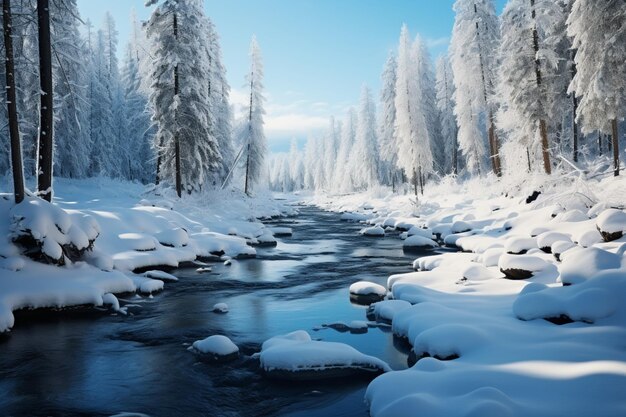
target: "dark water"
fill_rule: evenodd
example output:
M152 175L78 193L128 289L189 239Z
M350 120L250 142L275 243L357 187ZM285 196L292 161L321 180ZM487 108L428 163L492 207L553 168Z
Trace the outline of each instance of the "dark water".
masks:
M406 368L406 351L385 328L370 328L366 334L343 333L330 329L317 330L321 325L340 321L365 320L365 308L349 303L348 286L361 278L384 284L390 274L408 271L415 255L404 255L397 235L379 239L358 235L359 225L340 222L339 215L304 206L297 218L280 220L274 223L294 228L293 237L281 238L277 248L259 249L257 259L234 261L232 266L214 264L212 274L198 274L194 269L174 271L181 281L166 284L166 290L152 298L129 298L121 304L136 304L128 309L133 315L90 314L54 315L46 319L17 315L14 331L0 339L0 415L108 416L124 412L142 413L152 416L368 416L363 397L368 380L284 384L268 380L259 372L258 362L250 357L269 337L301 329L322 340L347 343L364 353L384 359L394 369ZM228 364L211 364L186 349L190 343L214 334L227 335L241 348L241 358ZM213 304L227 302L231 311L219 316L211 311Z

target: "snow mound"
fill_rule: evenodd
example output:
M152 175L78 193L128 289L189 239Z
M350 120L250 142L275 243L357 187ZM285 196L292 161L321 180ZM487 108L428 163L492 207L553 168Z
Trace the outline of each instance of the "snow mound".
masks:
M391 370L386 363L377 358L363 354L350 346L342 343L318 341L314 341L306 331L300 330L286 335L278 336L272 338L263 343L259 357L261 366L267 376L272 378L290 380L311 380L354 376L361 375L374 376Z
M509 254L524 254L530 250L538 247L537 238L517 237L513 237L508 239L507 239L504 245L504 250Z
M486 280L502 278L502 274L498 273L493 270L488 268L481 264L474 263L469 266L463 270L462 275L466 280L471 281L482 281Z
M159 243L157 239L153 236L147 234L139 233L123 233L118 235L119 242L120 246L117 247L121 250L148 251L154 251Z
M615 209L609 209L602 212L598 217L596 221L597 228L606 242L607 242L619 239L623 236L626 231L626 212Z
M560 274L560 281L565 285L579 284L588 280L599 274L603 270L620 268L622 260L622 258L618 255L596 247L584 248L577 247L566 252L561 255L562 262L559 268Z
M359 213L351 212L347 212L342 214L340 218L342 221L353 222L359 222L366 221L369 217L369 216Z
M223 314L228 313L229 309L228 305L225 303L218 303L214 305L212 309L213 312Z
M575 240L579 245L586 248L594 245L603 241L603 237L597 229L589 229L583 231L576 235Z
M567 242L571 243L571 238L569 235L562 233L549 231L541 234L537 237L537 246L545 252L550 253L552 252L552 246L557 242Z
M370 317L374 320L389 323L393 322L393 319L397 313L411 307L411 304L409 302L402 300L384 300L371 305L368 310L368 318Z
M590 323L609 317L620 309L624 312L623 300L626 295L626 275L619 273L611 274L606 272L575 286L547 288L538 291L526 292L522 293L513 304L513 312L520 320L549 319L558 319L567 321L579 321Z
M179 281L177 277L171 274L158 270L150 270L152 271L147 271L143 273L143 276L147 278L157 279L157 280L173 282Z
M468 223L464 221L459 220L454 222L451 227L451 232L456 234L457 233L463 233L471 231L473 229L471 225Z
M481 347L487 342L488 338L486 333L474 326L452 323L432 327L420 333L413 342L413 350L418 358L428 356L442 359L446 359L460 357L468 351L477 347Z
M385 232L383 228L379 225L367 228L361 230L360 233L365 236L379 237L383 237L385 236Z
M384 286L374 283L366 281L360 281L350 285L349 290L351 300L359 304L368 305L381 300L385 297L387 292Z
M483 265L487 267L497 266L500 258L504 251L504 248L491 248L486 250L486 251L482 253L481 258Z
M548 262L540 257L531 255L517 255L503 254L499 260L498 266L501 272L505 274L508 279L525 279L530 278L537 273L549 268L552 264Z
M433 234L432 230L415 226L413 226L407 233L408 236L412 236L416 235L421 236L428 239L433 239Z
M176 228L165 230L155 234L155 238L159 241L158 242L164 246L171 247L183 247L188 245L189 241L189 236L186 230L177 226Z
M571 210L557 214L554 218L554 222L582 222L587 220L590 218L580 210L576 209Z
M197 352L205 355L209 355L212 360L221 361L231 360L237 358L239 353L239 349L228 337L221 335L213 335L201 340L195 341L190 349Z
M403 248L409 249L426 248L435 248L440 246L436 242L431 239L418 235L408 236L403 242Z

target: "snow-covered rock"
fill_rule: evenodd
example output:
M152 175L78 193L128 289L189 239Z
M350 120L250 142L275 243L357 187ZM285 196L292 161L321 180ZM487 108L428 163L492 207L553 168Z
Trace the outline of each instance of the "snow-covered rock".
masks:
M274 236L277 237L283 237L292 236L293 232L292 228L286 227L271 227L270 229Z
M360 231L361 234L365 236L379 237L383 237L385 236L385 232L383 228L382 227L377 225L372 227L365 228Z
M451 233L463 233L468 232L472 230L472 226L467 222L459 220L454 222L451 227Z
M227 304L225 303L218 303L213 306L212 311L216 313L224 314L229 312L229 308Z
M346 212L341 215L341 219L342 221L355 222L359 222L367 220L369 216L363 214L352 212Z
M371 305L368 309L368 318L371 318L373 320L380 321L388 323L392 322L394 317L397 313L412 306L409 302L402 300L384 300Z
M236 359L239 355L239 349L228 337L221 335L213 335L201 340L195 341L189 349L202 354L209 359L219 362L224 362Z
M488 268L481 264L477 263L473 263L463 270L462 274L463 278L469 281L482 281L492 279L502 278L503 277L500 273Z
M439 247L437 243L431 239L418 235L408 236L403 242L403 248L408 249L427 249Z
M596 221L597 228L606 242L614 241L621 238L626 230L626 214L623 210L609 209L602 212L598 217Z
M571 242L570 236L566 234L557 232L547 231L537 236L537 246L542 250L547 253L552 253L552 246L554 243L562 241L567 242Z
M519 237L513 237L508 239L507 239L504 245L504 250L509 254L524 254L530 250L538 247L537 238Z
M150 270L152 271L147 271L143 273L143 276L149 278L155 279L163 281L175 282L179 279L175 276L166 272L158 270Z
M391 370L386 363L377 358L363 354L350 346L342 343L319 341L314 341L306 331L301 330L284 335L274 337L264 342L259 356L261 367L267 376L276 379L301 381L359 376L368 376L373 377Z
M429 239L433 239L433 233L431 229L425 228L414 226L407 232L408 236L412 236L416 235L424 237Z
M539 272L549 267L551 264L545 260L537 256L529 255L517 255L503 254L499 260L498 266L501 272L505 274L506 278L511 279L525 279L530 278Z
M387 292L384 286L372 282L364 281L360 281L350 285L349 290L351 300L359 304L363 304L368 305L381 300L385 297Z
M576 247L560 255L562 262L559 268L560 274L559 278L563 285L568 285L579 284L597 275L604 270L620 268L622 261L622 257L614 253L595 247L586 248Z

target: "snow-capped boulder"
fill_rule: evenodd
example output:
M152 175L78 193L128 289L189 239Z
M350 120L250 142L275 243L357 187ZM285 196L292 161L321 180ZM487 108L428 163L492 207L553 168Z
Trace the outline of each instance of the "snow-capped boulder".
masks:
M239 354L239 349L228 337L221 335L213 335L201 340L195 341L189 349L203 355L203 357L212 361L221 362L227 362L238 358Z
M412 236L416 235L424 237L429 239L433 239L433 234L432 230L414 226L407 232L408 236Z
M349 287L350 299L359 304L368 305L384 299L386 295L387 291L384 286L374 283L366 281L361 281L354 283Z
M586 248L603 241L603 237L598 230L594 228L595 229L587 229L577 234L575 241L581 246Z
M482 281L492 279L502 278L501 274L495 271L488 268L482 264L477 263L473 263L463 270L462 275L465 280L470 281Z
M562 262L559 269L560 273L560 280L564 286L568 285L579 284L595 277L603 270L620 268L621 264L621 256L596 247L584 248L578 247L570 250L561 255Z
M520 237L512 237L506 240L504 247L505 252L509 254L525 254L530 250L538 247L537 240L536 238Z
M460 220L454 222L451 227L451 232L454 233L463 233L468 232L472 230L472 226L468 223L464 221Z
M123 233L118 235L120 245L120 249L123 248L127 250L131 250L143 252L152 251L156 250L156 248L159 242L155 237L147 234L141 233Z
M252 243L255 245L265 247L270 247L277 246L277 241L274 236L272 232L268 229L264 229L259 236L256 237L256 242Z
M487 267L497 266L501 255L505 252L503 248L494 247L496 248L491 248L482 253L481 258L483 265Z
M360 231L361 234L365 236L378 237L383 237L385 236L385 232L383 228L382 227L377 225L378 226L369 227L364 229Z
M508 279L518 280L530 278L539 272L550 266L551 264L538 256L528 255L519 255L503 254L499 260L498 266L500 270L505 276Z
M403 249L430 249L435 248L440 246L436 242L431 239L418 235L408 236L403 243Z
M360 213L350 212L346 212L341 215L340 219L341 221L354 222L359 222L367 220L369 217L366 215Z
M380 374L392 370L386 363L377 358L363 354L350 346L342 343L319 341L314 341L306 331L300 330L286 335L278 336L272 338L263 343L259 356L261 366L266 376L276 379L301 381L361 376L374 377Z
M609 209L602 212L598 217L596 221L597 228L605 242L613 241L621 238L626 230L626 214L623 210Z
M166 272L158 270L150 270L152 271L147 271L142 274L145 277L159 280L163 281L167 281L174 282L178 281L178 278L175 276Z
M571 242L570 236L563 233L548 231L541 234L537 236L537 246L543 251L547 253L552 253L552 245L556 242L560 241Z
M577 245L570 241L557 241L552 244L551 248L551 252L557 261L560 261L563 253L572 248L577 247Z
M576 209L571 210L557 214L554 218L554 221L563 222L580 222L584 221L589 220L588 216L580 210Z
M228 313L229 309L228 305L225 303L218 303L213 306L212 311L216 313L223 314L224 314Z
M182 247L186 246L189 242L189 236L186 230L179 227L170 229L164 230L156 234L155 233L155 237L161 245L168 247Z

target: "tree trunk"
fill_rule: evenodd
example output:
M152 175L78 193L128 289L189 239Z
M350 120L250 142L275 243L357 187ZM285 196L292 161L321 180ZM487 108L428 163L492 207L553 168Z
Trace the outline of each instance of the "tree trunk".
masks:
M174 148L175 154L175 179L176 191L179 198L182 196L182 184L181 161L179 137L178 133L179 129L178 128L177 111L176 109L174 117L175 119ZM174 98L177 99L179 94L179 67L177 63L174 69ZM178 26L177 15L174 13L173 20L173 29L175 38L178 39Z
M420 166L418 170L420 170L419 171L420 191L423 196L424 193L424 184L425 180Z
M10 0L3 0L3 21L5 52L6 80L6 87L11 154L12 171L15 203L18 204L22 202L24 198L24 181L21 144L17 108L17 103L15 81L14 57L12 35L12 20Z
M572 98L572 109L573 149L573 161L578 163L579 155L579 146L578 125L576 119L578 107L578 102L575 91L571 92ZM571 76L570 81L573 80L576 74L576 66L575 62L576 50L571 50L571 70L570 72Z
M49 2L48 0L37 0L38 29L39 33L38 39L39 53L40 77L40 117L39 140L38 171L38 194L46 201L52 201L52 181L53 159L53 90L52 67Z
M531 160L530 155L530 151L528 146L526 149L527 156L528 170L529 173L532 172Z
M454 175L458 175L458 132L459 131L455 132L454 140L453 161L453 171Z
M612 144L613 148L614 170L614 176L619 176L620 171L619 148L618 123L616 119L611 120L612 130Z
M155 185L159 185L160 181L160 171L162 156L163 139L161 137L159 140L159 144L157 150L156 172Z
M247 147L247 154L246 167L245 182L244 191L246 195L249 195L249 175L250 155L250 142L248 142Z
M549 145L547 134L547 128L545 119L541 118L539 122L540 124L540 132L542 149L544 169L547 174L551 174L551 167ZM533 28L533 44L535 55L535 63L536 83L539 89L541 95L542 77L538 55L539 49L539 42L536 24ZM536 18L536 13L534 8L535 0L530 0L531 8L531 13L533 20ZM539 97L539 101L541 104L541 97Z
M417 200L418 194L418 187L417 189L418 179L417 174L415 168L413 171L413 177L414 193Z
M600 131L598 133L598 150L600 156L602 153L602 135Z

